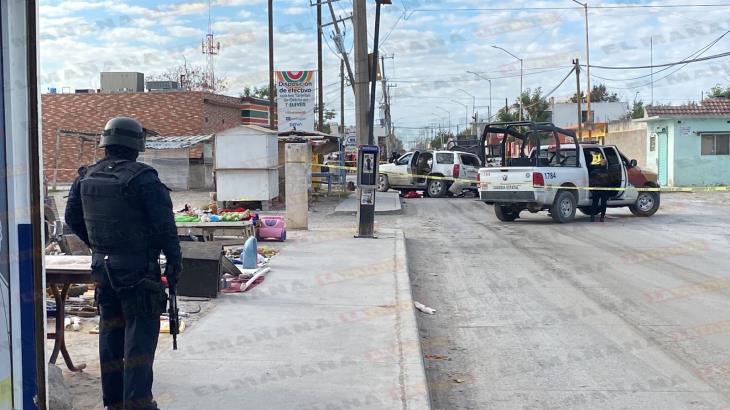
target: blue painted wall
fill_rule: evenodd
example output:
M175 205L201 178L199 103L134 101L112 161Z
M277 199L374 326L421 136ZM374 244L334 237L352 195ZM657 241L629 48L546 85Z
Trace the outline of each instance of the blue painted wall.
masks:
M730 155L701 155L701 133L706 132L730 132L730 118L676 118L672 119L660 119L647 121L647 166L659 171L661 184L671 186L697 186L730 185ZM658 167L658 155L660 151L659 143L663 141L667 141L668 162L665 175L665 167ZM661 128L667 128L666 138L660 131L657 135L657 146L654 152L649 151L650 137Z

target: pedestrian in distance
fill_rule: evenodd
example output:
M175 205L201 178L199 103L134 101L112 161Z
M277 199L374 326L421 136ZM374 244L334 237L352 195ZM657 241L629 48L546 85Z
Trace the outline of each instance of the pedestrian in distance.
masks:
M592 155L591 169L589 175L589 184L591 188L599 188L591 191L592 199L592 209L594 213L589 219L594 223L596 214L600 215L599 221L604 223L607 207L607 203L611 191L600 188L606 188L610 186L610 177L608 172L606 159L599 152L593 152Z
M105 157L95 164L80 169L70 191L64 218L72 231L88 245L92 252L92 276L96 285L96 301L100 311L99 348L103 403L105 408L115 410L158 410L152 394L153 365L160 329L160 315L165 311L167 296L161 278L159 259L161 250L167 259L165 273L169 283L176 283L182 270L180 249L169 190L160 180L154 168L136 161L140 151L144 151L146 131L136 119L117 117L107 122L98 146L105 148Z

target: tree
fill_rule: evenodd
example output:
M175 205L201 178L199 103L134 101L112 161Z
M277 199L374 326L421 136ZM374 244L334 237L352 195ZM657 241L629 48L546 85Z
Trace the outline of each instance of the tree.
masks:
M644 105L643 101L639 100L634 102L632 107L629 113L627 114L630 119L635 119L644 118L645 114L644 109Z
M503 107L498 111L497 118L498 122L511 122L519 120L519 107L518 105L517 110L513 110L514 105L511 107Z
M604 84L600 84L592 87L591 96L591 102L615 102L619 101L618 93L609 93L606 86ZM579 101L577 92L570 99L571 103L576 103ZM582 90L580 96L580 101L582 102L586 101L584 92Z
M205 70L200 66L188 66L186 64L169 67L164 72L150 74L147 80L156 81L174 81L179 83L181 89L192 91L210 90L207 84ZM224 91L228 89L228 80L226 75L217 75L214 81L214 90L220 92Z
M265 99L269 100L269 88L264 86L260 87L255 87L246 86L243 92L238 96L243 97L251 97Z
M719 84L711 88L711 90L707 93L709 98L729 98L730 100L730 86L727 86L729 87L723 89Z
M328 121L336 118L337 114L336 110L327 109L325 104L323 116L325 121ZM322 132L329 134L333 133L332 132L331 123L325 122L322 127ZM318 114L319 110L319 106L315 105L315 114ZM315 129L318 129L318 125L315 120Z
M504 107L499 110L497 115L497 119L502 122L506 122L519 121L519 117L520 107L523 111L523 120L529 121L540 122L550 121L551 115L549 111L550 105L546 98L542 94L542 89L539 87L534 90L528 89L524 91L510 107Z

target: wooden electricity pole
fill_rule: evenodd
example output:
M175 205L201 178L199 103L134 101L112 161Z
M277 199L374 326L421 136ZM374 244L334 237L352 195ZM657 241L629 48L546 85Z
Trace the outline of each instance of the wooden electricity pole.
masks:
M274 117L275 115L274 111L275 103L274 97L275 93L274 76L274 45L273 43L274 39L273 32L274 34L273 25L273 0L268 0L268 25L269 65L269 125L272 130L276 129Z
M578 132L577 134L578 140L582 140L582 100L581 96L580 73L580 66L579 59L576 59L573 61L575 68L577 87L577 92L576 96L577 96Z
M367 23L366 0L353 0L353 20L354 42L355 82L354 86L355 92L355 108L357 136L359 145L367 145L370 125L369 122L369 74L370 68L368 54L368 38Z
M322 43L322 7L321 2L318 1L316 6L317 20L317 38L318 60L318 125L317 130L321 132L323 131L324 119L324 101L323 94L324 96L323 83L323 66Z

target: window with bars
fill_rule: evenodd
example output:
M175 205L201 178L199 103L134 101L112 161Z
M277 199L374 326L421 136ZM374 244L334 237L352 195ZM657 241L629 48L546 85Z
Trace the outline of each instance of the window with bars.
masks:
M702 134L701 139L701 155L730 155L730 134Z

